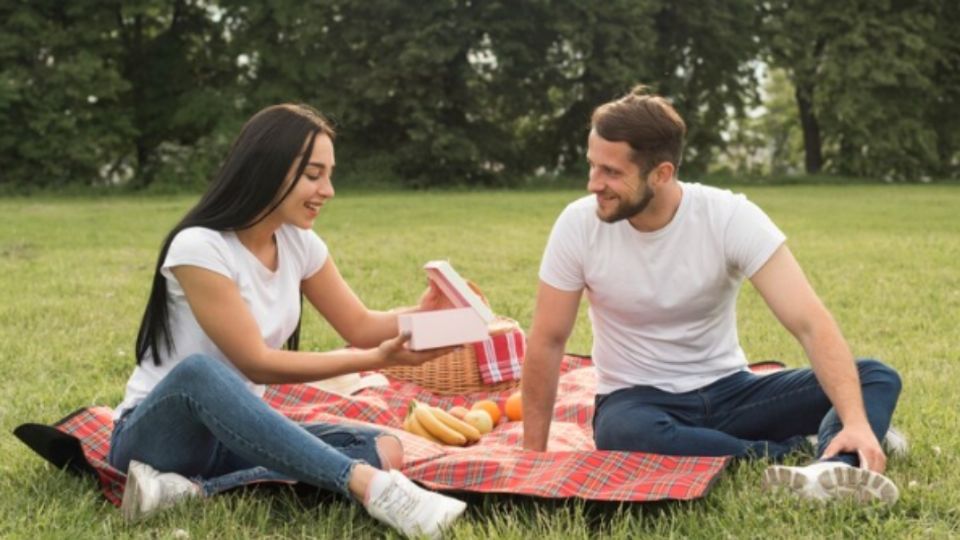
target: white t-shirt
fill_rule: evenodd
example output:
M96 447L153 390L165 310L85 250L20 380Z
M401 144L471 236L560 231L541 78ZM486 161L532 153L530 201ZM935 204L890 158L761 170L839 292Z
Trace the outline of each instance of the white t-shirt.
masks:
M165 278L169 297L168 311L173 350L168 351L161 345L161 364L156 366L149 352L135 369L128 381L124 399L114 412L114 417L119 418L123 411L139 404L164 376L186 357L199 353L221 360L246 380L251 391L262 396L265 387L251 382L237 370L204 332L194 317L183 291L170 269L182 265L201 267L226 276L236 283L242 297L256 321L266 346L276 349L281 348L297 326L300 316L300 283L321 269L328 257L328 248L312 230L304 230L285 224L275 234L278 252L278 264L276 272L268 269L241 243L234 232L195 227L184 229L174 237L160 271Z
M674 218L663 228L652 232L639 232L626 220L608 224L598 219L596 199L592 194L569 204L556 221L544 253L539 275L543 282L560 290L575 291L586 289L594 339L592 354L598 376L598 394L638 385L653 386L669 392L685 392L699 388L746 367L746 359L738 341L735 307L741 281L757 272L786 238L766 214L744 196L707 186L681 182L682 198Z

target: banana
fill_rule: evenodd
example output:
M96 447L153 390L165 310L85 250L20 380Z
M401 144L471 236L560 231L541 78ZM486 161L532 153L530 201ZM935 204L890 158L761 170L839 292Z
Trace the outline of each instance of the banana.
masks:
M476 442L480 440L481 434L476 428L457 418L445 411L436 407L432 407L431 410L438 419L447 426L464 435L468 442Z
M443 444L441 441L432 435L426 430L423 427L417 420L412 411L408 415L404 423L404 428L409 432L424 438L432 442L439 444Z
M467 440L463 434L448 427L434 416L429 407L418 403L413 410L414 417L427 432L445 444L457 446L462 446L466 444Z

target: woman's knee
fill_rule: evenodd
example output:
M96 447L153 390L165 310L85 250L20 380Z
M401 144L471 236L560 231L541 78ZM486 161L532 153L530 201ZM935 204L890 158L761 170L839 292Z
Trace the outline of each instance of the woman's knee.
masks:
M223 380L225 376L229 378L232 374L227 366L222 362L209 356L201 354L194 354L185 358L177 364L166 377L172 377L180 381L192 383L207 387L215 381Z
M401 441L396 437L392 435L382 435L376 438L376 444L377 452L380 458L382 470L402 469L403 465L403 449Z

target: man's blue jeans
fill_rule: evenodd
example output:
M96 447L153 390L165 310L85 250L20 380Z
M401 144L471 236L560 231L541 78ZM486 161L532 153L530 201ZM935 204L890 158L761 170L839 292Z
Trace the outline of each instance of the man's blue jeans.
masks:
M109 457L110 465L125 472L131 460L143 462L162 472L174 472L196 480L207 495L254 482L267 481L300 481L349 496L348 483L353 466L361 460L375 467L382 466L375 442L383 432L362 426L317 424L299 425L278 413L250 391L239 376L219 360L195 354L183 360L134 409L126 411L114 426Z
M669 455L759 457L766 457L776 460L807 445L804 436L818 434L817 457L821 456L831 440L842 428L841 422L811 369L791 369L764 375L756 375L747 371L738 372L697 390L681 393L672 393L647 386L636 386L597 396L594 419L595 441L598 449L638 451ZM889 426L901 388L901 381L895 370L875 360L860 359L857 364L868 421L877 438L882 440ZM840 454L837 459L855 466L860 462L855 454Z

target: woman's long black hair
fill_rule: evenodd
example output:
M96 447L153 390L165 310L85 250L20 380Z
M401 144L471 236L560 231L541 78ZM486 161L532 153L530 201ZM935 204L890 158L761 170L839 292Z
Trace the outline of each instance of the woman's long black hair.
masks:
M183 229L198 226L220 231L241 230L255 225L283 202L299 180L312 152L317 135L335 136L332 127L320 113L306 105L284 104L269 107L258 112L245 124L230 150L215 179L199 201L166 236L157 260L150 294L137 335L136 346L136 360L138 364L149 354L159 366L161 346L168 351L172 350L166 280L160 271L174 237ZM287 342L288 349L298 349L300 327L299 323ZM297 162L293 180L281 195L281 189L292 165Z

